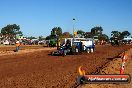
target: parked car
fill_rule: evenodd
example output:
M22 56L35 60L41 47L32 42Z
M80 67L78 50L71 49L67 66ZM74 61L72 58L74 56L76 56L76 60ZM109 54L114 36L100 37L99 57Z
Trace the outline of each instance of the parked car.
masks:
M5 45L9 45L10 44L8 40L4 40L6 41L3 41L4 46Z

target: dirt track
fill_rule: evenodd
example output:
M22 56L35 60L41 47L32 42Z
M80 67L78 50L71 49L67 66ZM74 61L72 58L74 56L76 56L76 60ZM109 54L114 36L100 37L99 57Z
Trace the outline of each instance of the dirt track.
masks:
M87 74L93 73L98 71L98 69L111 60L111 58L115 57L116 56L123 51L131 47L132 46L122 46L118 47L106 46L98 46L93 54L72 55L70 55L65 57L57 56L51 56L47 55L52 51L48 51L44 50L34 52L18 54L5 56L0 56L0 79L0 88L71 88L75 87L76 78L78 75L78 70L77 70L80 65L86 67L85 69L87 72Z
M41 46L30 45L28 46L22 46L20 47L20 51L16 53L17 52L13 52L15 51L15 46L0 46L0 56L7 55L13 55L20 54L33 52L37 51L48 50L56 50L56 46L55 48L44 47L40 45Z

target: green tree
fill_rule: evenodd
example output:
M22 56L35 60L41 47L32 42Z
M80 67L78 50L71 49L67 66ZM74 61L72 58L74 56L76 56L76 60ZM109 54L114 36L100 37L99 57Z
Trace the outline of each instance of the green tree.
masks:
M120 39L122 39L126 36L132 35L131 34L131 33L127 31L123 31L120 35Z
M22 36L23 35L21 31L20 30L20 26L15 24L9 25L11 24L8 25L5 27L1 29L1 33L5 38L10 39L15 39L17 35Z
M54 27L51 32L51 35L61 36L62 34L62 29L59 27Z
M26 37L31 40L34 39L38 39L36 37L30 36L31 37Z
M108 41L109 39L109 38L106 34L102 34L97 38L101 41L101 40Z
M127 36L131 35L131 33L127 31L123 31L122 34L122 35Z
M50 40L51 38L50 34L49 36L46 37L46 40Z
M39 41L45 40L46 39L42 36L39 36Z
M47 39L45 40L56 39L57 37L61 37L62 35L62 31L61 27L55 27L51 30L51 34L45 38Z
M78 36L82 38L83 37L85 36L85 32L82 30L77 30L77 32Z
M91 32L92 36L97 36L102 34L103 28L100 26L99 28L98 26L93 28L92 27Z
M131 33L127 31L120 32L118 31L112 31L111 34L112 38L117 38L121 40L126 36L132 35L131 34Z
M121 32L117 31L113 31L112 30L111 35L114 39L116 36L118 39L121 34Z
M92 38L92 36L91 32L85 32L85 33L84 37L87 38Z

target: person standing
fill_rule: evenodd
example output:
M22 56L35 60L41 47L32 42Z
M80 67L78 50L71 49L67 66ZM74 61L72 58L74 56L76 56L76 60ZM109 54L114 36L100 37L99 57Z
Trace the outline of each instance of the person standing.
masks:
M16 52L18 52L20 47L20 42L17 38L16 45Z

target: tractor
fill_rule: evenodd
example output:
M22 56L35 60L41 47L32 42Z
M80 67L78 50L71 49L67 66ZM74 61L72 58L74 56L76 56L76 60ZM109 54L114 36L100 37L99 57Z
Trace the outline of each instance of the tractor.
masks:
M65 42L66 43L63 43L57 51L53 52L51 52L51 55L58 55L56 56L60 55L64 56L67 55L71 55L80 54L81 52L85 52L89 53L92 52L90 53L94 52L95 45L94 44L93 39L78 38L79 39L75 39L74 42L72 38L71 40L66 39Z
M73 54L78 53L78 49L77 46L73 46L75 47L71 46L71 45L70 41L65 42L67 43L61 44L60 48L56 51L55 52L51 52L51 55L58 56L64 56Z

